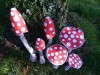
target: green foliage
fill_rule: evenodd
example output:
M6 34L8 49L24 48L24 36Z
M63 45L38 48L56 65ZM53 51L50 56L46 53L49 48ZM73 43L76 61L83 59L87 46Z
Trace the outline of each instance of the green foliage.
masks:
M58 38L59 32L64 25L66 24L67 20L67 11L68 13L67 6L67 0L56 0L58 1L54 0L4 0L5 8L9 10L11 9L9 8L15 7L19 10L23 17L24 17L25 21L26 22L29 29L29 32L30 38L34 38L29 40L35 42L33 39L37 39L35 38L40 37L45 38L43 27L43 21L45 16L50 16L54 21L55 25L57 29L57 33L58 32L56 37ZM10 24L10 23L8 20L9 24ZM8 14L9 16L9 11ZM32 33L35 32L37 33ZM41 35L42 34L44 35ZM31 37L32 36L34 37Z
M27 23L29 23L29 25L33 25L34 23L37 24L38 24L39 21L40 25L42 25L43 20L44 16L47 16L48 15L56 21L56 24L60 24L58 25L62 24L62 21L66 20L67 14L67 4L66 0L56 0L58 1L54 0L6 0L8 1L5 0L6 3L5 4L7 8L11 8L14 7L18 8L19 12L20 11ZM60 21L57 21L58 20Z
M65 74L72 75L98 75L100 74L99 70L100 66L99 64L100 60L99 54L100 56L100 20L99 22L100 16L100 1L98 0L68 0L68 3L67 2L66 4L66 0L0 0L0 24L0 56L2 52L3 54L4 52L4 60L3 58L1 62L0 60L0 75L23 75L24 70L28 65L29 69L27 75L67 75ZM54 37L55 43L59 43L59 39L58 38L60 30L65 26L73 26L81 28L84 31L85 35L86 42L84 46L83 47L78 49L77 52L81 57L84 63L81 69L80 70L76 70L71 68L69 71L65 72L64 70L64 66L65 64L62 66L61 66L56 70L53 69L51 64L47 61L45 65L41 65L38 61L35 63L30 62L28 56L29 58L29 55L25 48L22 45L22 44L18 38L19 37L14 36L14 33L12 32L9 17L9 11L11 7L16 7L20 12L24 18L27 24L29 31L29 33L25 35L31 45L34 47L35 41L37 37L40 37L46 40L45 37L42 24L43 24L43 20L46 15L48 15L54 20L57 32L57 34L55 38ZM68 9L70 10L67 10L67 4L69 8ZM67 17L67 13L68 11L68 15ZM7 39L6 41L4 40ZM1 55L0 58L1 60Z
M100 18L100 13L99 15L100 11L100 1L98 0L68 0L69 6L69 10L77 13L81 16L88 19L90 21L95 22L99 20ZM99 23L100 23L100 22L99 21Z

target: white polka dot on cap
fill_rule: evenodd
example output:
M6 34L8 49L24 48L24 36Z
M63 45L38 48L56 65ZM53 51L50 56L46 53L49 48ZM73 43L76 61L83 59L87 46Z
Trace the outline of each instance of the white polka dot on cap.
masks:
M65 33L65 31L63 29L63 33Z
M70 37L73 38L76 36L73 34L71 34Z
M16 31L17 35L19 32L20 31Z
M47 25L47 23L45 21L44 24L45 28Z
M49 24L53 23L51 22L53 21L49 21Z
M39 45L39 42L36 42L37 45Z
M54 47L54 49L57 49L57 47Z
M14 21L19 21L19 18L16 14L14 17Z
M54 28L50 27L49 30L52 31L53 29Z
M65 41L65 39L62 39L62 41Z
M14 27L15 27L14 23L11 23L13 28Z
M67 30L70 30L70 27L67 27Z
M59 57L60 58L62 58L61 54Z
M54 53L51 53L51 56L54 56Z
M40 41L42 39L38 38L37 41Z
M11 12L11 16L14 16L14 12Z
M66 34L65 33L64 38L68 38L68 35Z
M82 35L79 37L82 39L84 39L84 36Z
M46 55L49 57L50 55L51 54Z
M54 34L55 34L55 32L51 33Z
M55 52L55 55L58 56L60 54L57 52Z
M78 41L75 39L73 39L73 43L76 43Z
M68 42L66 45L67 45L68 47L72 45Z
M23 27L22 26L21 31L25 31L25 29L27 28Z
M74 34L76 34L76 31L71 32Z
M17 23L17 26L21 26L21 24L19 23Z
M46 36L49 38L51 36L47 34Z

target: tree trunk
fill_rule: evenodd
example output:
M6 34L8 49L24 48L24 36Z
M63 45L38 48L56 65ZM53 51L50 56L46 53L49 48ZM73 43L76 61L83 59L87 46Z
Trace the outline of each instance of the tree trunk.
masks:
M59 30L60 32L61 28L65 26L67 21L67 11L68 13L67 4L67 0L4 0L6 1L5 6L10 9L10 8L15 7L18 9L24 18L26 22L29 29L29 35L32 35L29 37L36 39L38 37L42 37L43 39L45 35L44 34L43 25L43 21L45 16L50 16L54 21L54 22L56 29L57 34L56 36L60 35L59 34ZM34 40L33 44L35 42ZM44 35L41 35L42 34ZM31 37L32 36L34 37Z

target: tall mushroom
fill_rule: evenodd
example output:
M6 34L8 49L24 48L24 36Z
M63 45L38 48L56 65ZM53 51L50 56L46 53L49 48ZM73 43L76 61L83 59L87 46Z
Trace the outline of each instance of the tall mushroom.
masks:
M66 27L62 29L60 33L60 40L62 43L63 44L69 49L69 53L73 50L78 48L82 46L84 43L85 42L84 35L83 31L81 29L73 27Z
M53 36L54 37L56 33L54 23L52 19L48 16L46 18L45 16L44 25L43 23L45 34L47 39L49 39L47 46L48 48L50 46L53 40Z
M65 66L65 71L66 71L71 67L75 68L76 69L82 68L81 67L83 63L79 56L76 54L73 53L68 56L68 61L66 61L70 64L69 65Z
M37 38L36 43L36 48L39 52L40 58L40 62L41 64L45 64L45 59L43 55L43 51L45 48L45 43L43 39L39 38Z
M35 62L37 57L36 56L35 51L33 49L28 43L25 37L24 38L24 33L28 32L28 31L27 27L23 18L19 12L16 8L11 8L10 14L10 18L13 29L16 35L19 36L24 45L29 52L30 54L30 60L33 62Z
M54 68L57 69L59 66L60 65L64 64L67 58L68 54L68 52L65 47L59 44L55 44L51 46L47 49L46 55L49 62L52 63Z

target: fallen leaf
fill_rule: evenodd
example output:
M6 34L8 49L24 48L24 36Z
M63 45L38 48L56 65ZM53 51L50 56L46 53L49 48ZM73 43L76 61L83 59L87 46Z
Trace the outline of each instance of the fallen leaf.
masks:
M26 68L24 68L23 73L25 75L27 75L29 70L29 67L28 64Z

